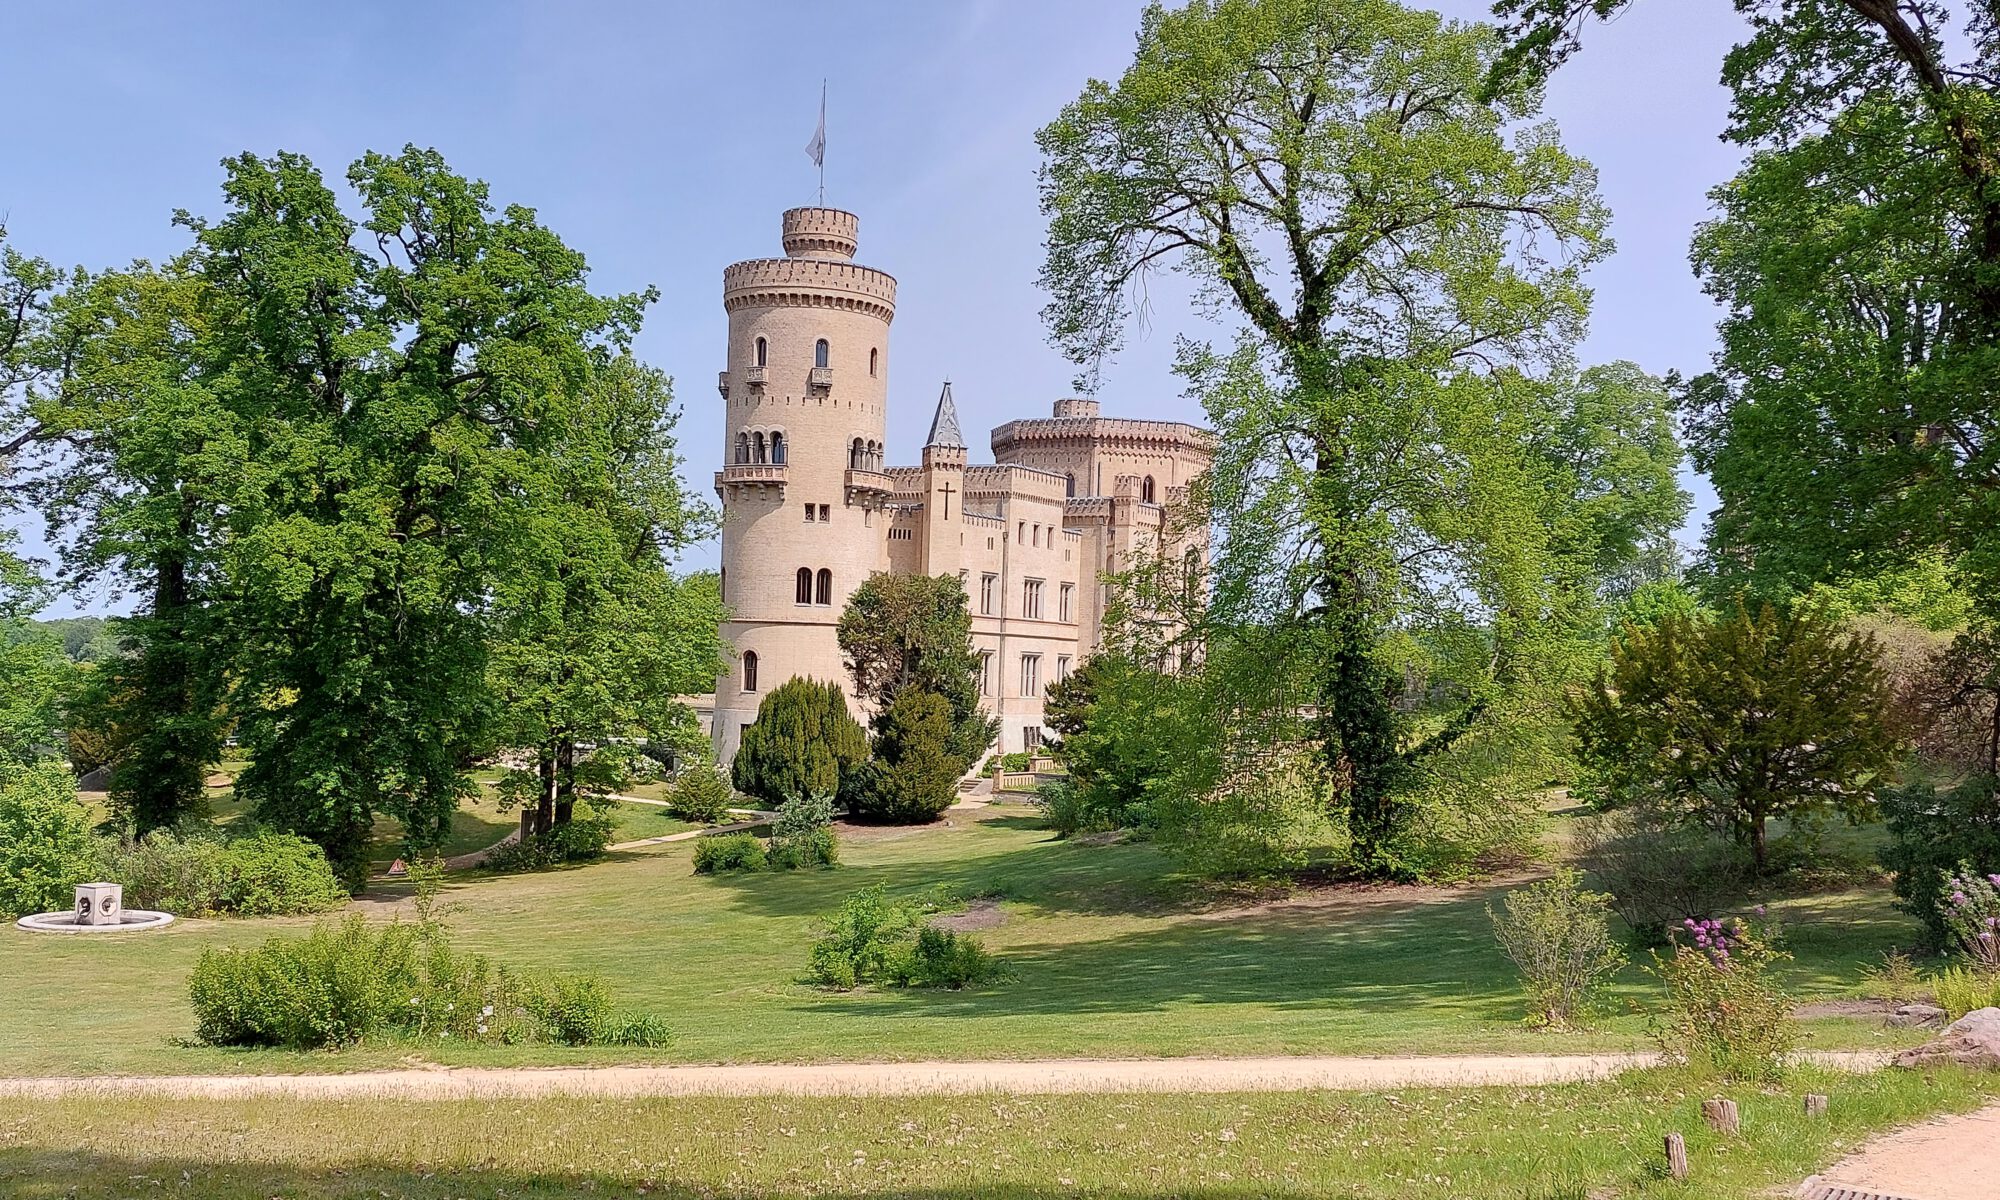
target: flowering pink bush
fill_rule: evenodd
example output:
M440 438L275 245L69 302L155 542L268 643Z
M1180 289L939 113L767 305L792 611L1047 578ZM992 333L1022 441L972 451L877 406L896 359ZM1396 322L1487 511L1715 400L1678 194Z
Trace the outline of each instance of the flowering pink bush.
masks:
M1990 974L2000 974L2000 874L1981 875L1962 862L1956 871L1946 873L1941 888L1941 910L1950 933L1979 969Z
M1654 972L1666 986L1669 1006L1653 1020L1653 1033L1669 1061L1732 1079L1768 1079L1777 1075L1797 1037L1789 1000L1769 969L1784 956L1775 949L1775 934L1739 917L1725 920L1689 918L1671 933L1671 953L1655 955Z

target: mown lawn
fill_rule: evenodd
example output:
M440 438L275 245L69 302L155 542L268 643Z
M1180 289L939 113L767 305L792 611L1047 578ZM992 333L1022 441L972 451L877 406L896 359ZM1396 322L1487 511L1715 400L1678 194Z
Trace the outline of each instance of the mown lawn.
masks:
M924 1197L1340 1197L1349 1200L1634 1200L1643 1196L1735 1200L1778 1193L1833 1162L1872 1133L1934 1113L1968 1110L2000 1093L2000 1077L1952 1071L1837 1077L1803 1073L1779 1089L1720 1088L1741 1105L1742 1137L1709 1134L1696 1112L1713 1088L1686 1085L1659 1071L1563 1087L1200 1095L982 1096L850 1099L560 1099L525 1101L210 1101L90 1098L28 1104L0 1100L0 1193L25 1200L172 1195L234 1200L389 1196L398 1200L539 1196ZM1692 1177L1684 1184L1661 1179L1661 1138L1670 1130L1686 1134ZM1830 1094L1829 1115L1809 1121L1800 1110L1804 1091Z
M839 869L695 878L686 841L623 853L586 867L520 876L463 875L450 890L459 942L519 968L601 971L622 1007L659 1013L675 1030L675 1044L663 1050L391 1044L317 1055L191 1047L185 981L199 951L305 928L308 919L185 921L158 933L83 938L0 930L0 1049L0 1074L358 1069L417 1056L443 1062L761 1061L1345 1053L1557 1052L1642 1045L1653 983L1635 964L1620 981L1613 1011L1592 1034L1545 1035L1524 1029L1513 973L1494 945L1484 908L1505 885L1450 889L1331 889L1282 897L1216 894L1191 888L1156 847L1056 841L1023 807L996 805L930 828L863 831L846 839ZM980 935L1008 963L1013 979L978 991L826 993L799 982L815 920L851 892L877 881L903 891L945 883L968 895L1004 896L1005 923ZM1791 982L1804 997L1854 995L1865 967L1915 935L1880 888L1820 895L1775 906L1791 929ZM1871 1020L1825 1019L1809 1024L1817 1047L1889 1046L1914 1039ZM354 906L380 920L399 910L394 891Z

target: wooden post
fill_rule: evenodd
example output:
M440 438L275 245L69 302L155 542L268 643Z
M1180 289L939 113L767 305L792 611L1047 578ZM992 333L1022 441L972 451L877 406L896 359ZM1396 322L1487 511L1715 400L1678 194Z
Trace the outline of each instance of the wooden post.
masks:
M1710 1127L1718 1132L1732 1135L1740 1132L1740 1120L1736 1102L1725 1099L1710 1099L1702 1102L1702 1115Z
M1684 1137L1679 1133L1667 1133L1665 1137L1665 1150L1669 1175L1676 1180L1685 1180L1689 1172Z
M1828 1097L1823 1094L1807 1094L1804 1098L1804 1112L1808 1117L1825 1116L1828 1110Z

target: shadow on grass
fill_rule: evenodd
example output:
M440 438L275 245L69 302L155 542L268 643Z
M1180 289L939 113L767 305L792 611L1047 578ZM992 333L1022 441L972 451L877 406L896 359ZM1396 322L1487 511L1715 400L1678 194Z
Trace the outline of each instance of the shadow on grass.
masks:
M461 1200L466 1197L555 1197L592 1196L711 1197L717 1193L713 1183L601 1172L523 1171L504 1169L442 1170L360 1162L316 1171L280 1164L221 1164L193 1158L134 1158L87 1151L0 1149L0 1192L17 1200L82 1200L159 1193L202 1197L206 1200L261 1200L276 1196L306 1200L357 1197L389 1197L395 1200ZM727 1192L740 1198L805 1196L878 1200L1055 1200L1076 1195L1075 1189L1051 1180L1044 1184L996 1181L941 1187L885 1188L845 1193L814 1179L801 1185L732 1185ZM1091 1189L1091 1194L1109 1200L1148 1200L1155 1197L1242 1197L1245 1190L1223 1184L1213 1187ZM1303 1200L1321 1193L1258 1186L1256 1196Z

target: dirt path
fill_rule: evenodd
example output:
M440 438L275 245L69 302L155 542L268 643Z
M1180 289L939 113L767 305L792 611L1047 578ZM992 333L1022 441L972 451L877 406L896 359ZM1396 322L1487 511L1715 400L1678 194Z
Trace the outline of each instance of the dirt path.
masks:
M1834 1197L1896 1197L1926 1200L1993 1200L2000 1195L2000 1105L1993 1105L1974 1113L1941 1118L1878 1137L1824 1174L1807 1181L1800 1193L1809 1200L1830 1200Z
M716 1065L493 1069L426 1067L344 1074L0 1078L0 1098L45 1099L71 1095L148 1094L211 1098L282 1095L299 1097L522 1098L551 1095L646 1096L707 1095L894 1095L979 1093L1216 1092L1435 1086L1535 1085L1601 1078L1654 1062L1651 1054L1531 1056L1335 1057ZM1812 1055L1814 1062L1864 1072L1884 1065L1886 1055L1867 1052Z

